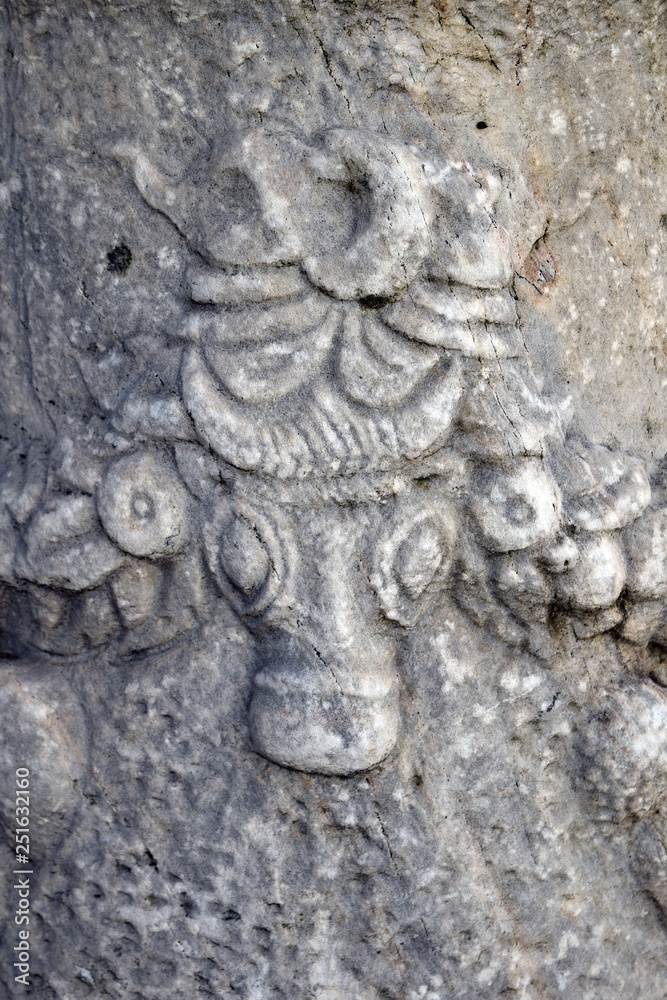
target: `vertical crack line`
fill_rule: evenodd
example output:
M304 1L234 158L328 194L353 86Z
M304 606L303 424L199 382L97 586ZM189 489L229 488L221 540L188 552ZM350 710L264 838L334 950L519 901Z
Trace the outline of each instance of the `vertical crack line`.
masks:
M520 71L523 65L524 54L528 47L529 39L528 33L531 25L532 9L532 4L529 0L526 5L526 8L524 16L525 20L524 33L524 40L519 48L515 62L515 78L517 87L521 85L521 80Z
M466 23L475 33L481 41L486 51L489 61L496 70L500 73L502 72L495 60L482 34L462 8L458 8L458 12Z
M342 85L338 80L333 70L332 60L321 38L313 26L313 35L321 51L324 61L327 73L335 86L343 98L347 106L348 112L353 121L358 124L352 111L349 99Z
M328 662L324 658L312 642L311 641L311 646L318 659L321 661L324 666L330 673L342 698L345 698L345 694L334 670Z
M401 874L393 853L387 831L381 816L379 803L374 798L373 803L374 810L391 863L397 876L400 878Z

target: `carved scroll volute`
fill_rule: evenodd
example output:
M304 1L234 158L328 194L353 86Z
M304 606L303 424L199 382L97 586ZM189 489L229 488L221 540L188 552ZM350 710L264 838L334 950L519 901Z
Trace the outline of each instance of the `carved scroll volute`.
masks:
M171 219L193 248L213 265L238 267L279 266L300 261L313 285L342 300L374 297L394 298L414 279L431 245L430 228L434 218L434 199L420 159L403 144L361 129L334 128L305 140L285 131L274 134L259 129L222 137L213 146L196 157L179 180L171 181L160 173L141 150L127 143L115 147L114 156L132 164L135 183L144 200ZM294 175L299 177L300 198L293 198Z
M486 171L476 174L468 164L450 161L443 165L430 163L424 168L431 185L435 207L433 234L434 255L426 263L427 275L439 281L450 281L477 288L500 289L509 286L513 275L513 253L509 235L495 218L493 207L500 191L498 180Z
M304 253L303 234L294 211L292 192L294 172L303 170L310 151L306 144L290 133L271 134L261 130L249 130L240 134L224 135L193 160L179 179L172 181L159 172L139 148L130 144L118 144L113 151L116 158L132 165L135 184L145 201L170 219L194 249L213 265L239 267L267 266L299 261Z
M352 237L343 246L326 231L304 260L304 270L314 284L340 299L357 299L367 297L394 298L415 278L430 246L430 227L434 217L433 204L419 159L403 145L364 130L336 128L321 134L321 155L311 157L311 166L325 179L343 185L349 201L355 206L356 224Z

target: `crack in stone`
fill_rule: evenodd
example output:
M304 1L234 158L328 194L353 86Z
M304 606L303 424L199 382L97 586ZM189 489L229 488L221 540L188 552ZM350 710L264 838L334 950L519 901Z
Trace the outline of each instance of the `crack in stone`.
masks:
M458 12L466 23L477 35L482 42L487 53L489 61L498 72L503 73L494 59L488 46L482 34L470 18L463 9L459 7Z

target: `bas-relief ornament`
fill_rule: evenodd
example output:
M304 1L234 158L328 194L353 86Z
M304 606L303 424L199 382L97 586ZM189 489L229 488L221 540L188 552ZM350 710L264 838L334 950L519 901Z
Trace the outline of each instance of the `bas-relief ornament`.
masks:
M171 642L203 620L222 594L256 639L256 670L248 712L254 749L279 764L305 771L344 775L370 768L390 754L399 734L400 637L447 593L484 630L547 661L558 624L569 619L578 635L615 631L634 644L667 643L667 507L637 458L568 436L564 405L550 398L531 369L512 292L513 260L510 239L493 215L499 182L465 164L363 129L334 128L309 136L258 128L224 137L188 166L180 179L163 178L139 147L121 143L113 152L148 206L169 218L189 247L182 318L160 345L173 376L162 389L141 376L112 408L111 430L71 432L44 461L9 460L2 483L0 571L17 636L42 651L70 656L110 644L123 657Z

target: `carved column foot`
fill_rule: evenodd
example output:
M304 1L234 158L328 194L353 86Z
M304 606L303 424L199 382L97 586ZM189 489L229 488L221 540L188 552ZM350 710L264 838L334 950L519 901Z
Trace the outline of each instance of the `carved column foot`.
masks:
M388 755L396 743L399 719L397 678L393 669L384 669L354 678L336 676L336 672L313 653L307 662L301 650L301 655L287 663L270 663L262 666L255 676L249 719L252 743L258 752L278 764L307 772L336 775L346 775L372 767Z

